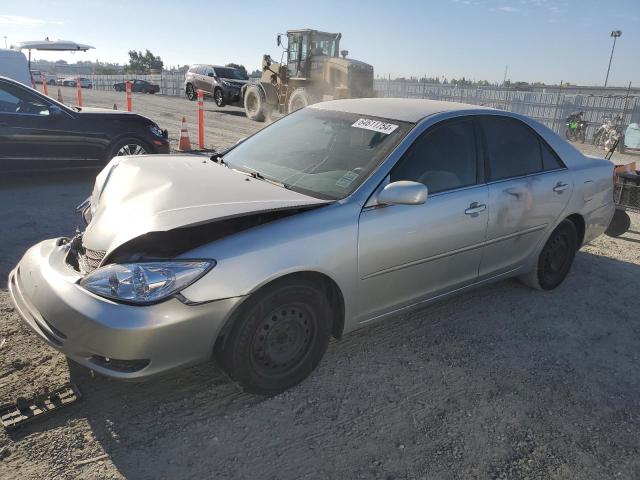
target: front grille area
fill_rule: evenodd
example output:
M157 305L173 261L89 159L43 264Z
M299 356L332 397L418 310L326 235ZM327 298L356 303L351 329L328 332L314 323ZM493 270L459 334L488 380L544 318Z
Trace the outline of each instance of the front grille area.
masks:
M76 271L82 274L86 274L90 273L99 267L106 253L105 251L88 249L83 246L80 236L76 236L70 243L70 248L66 260L68 265L69 265Z
M79 262L81 270L85 273L89 273L96 269L100 264L104 257L106 253L105 251L94 250L83 248L84 254L79 254Z

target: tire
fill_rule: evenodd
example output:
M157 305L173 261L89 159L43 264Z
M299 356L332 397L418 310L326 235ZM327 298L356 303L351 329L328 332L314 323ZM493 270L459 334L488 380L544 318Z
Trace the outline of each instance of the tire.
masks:
M578 246L577 232L574 223L569 220L563 220L550 235L539 256L535 268L519 278L526 285L539 290L552 290L561 284L568 274L574 259Z
M313 283L304 281L280 281L268 286L254 294L229 320L233 322L230 332L216 351L217 359L222 367L246 392L267 395L275 395L302 382L319 364L327 348L331 334L332 312L326 294Z
M567 128L565 131L565 136L568 141L572 141L573 134L572 133L571 129Z
M294 90L291 94L289 98L288 105L288 113L291 113L314 103L315 103L306 88L301 87Z
M593 137L592 142L595 147L600 146L601 139L602 135L600 132L596 132Z
M631 220L627 212L621 209L616 209L613 217L608 227L605 231L605 235L612 237L618 237L622 235L628 231L631 225Z
M250 85L245 89L244 100L245 115L251 120L259 122L264 122L267 115L268 106L264 92L260 86L256 85Z
M220 108L225 106L224 95L222 89L218 87L219 88L215 88L213 96L214 96L214 99L216 106L220 107Z
M190 101L195 101L197 98L197 94L195 89L191 83L186 84L185 92L187 97Z
M113 157L125 155L140 155L153 153L152 148L145 142L136 138L130 137L129 138L125 138L115 142L109 150L105 160L110 161ZM131 153L126 153L128 151Z
M147 89L143 87L142 89L141 87L140 93L146 94L147 93Z

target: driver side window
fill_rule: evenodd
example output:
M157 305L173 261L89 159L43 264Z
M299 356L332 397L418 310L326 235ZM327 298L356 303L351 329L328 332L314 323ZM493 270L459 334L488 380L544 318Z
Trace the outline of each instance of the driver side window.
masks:
M432 128L416 140L407 153L394 168L391 173L391 181L407 180L422 183L427 186L430 193L435 193L477 184L477 172L476 141L472 120L462 120L449 122Z
M45 102L23 90L15 86L6 84L4 85L0 84L0 114L21 114L44 115L49 115L49 105Z

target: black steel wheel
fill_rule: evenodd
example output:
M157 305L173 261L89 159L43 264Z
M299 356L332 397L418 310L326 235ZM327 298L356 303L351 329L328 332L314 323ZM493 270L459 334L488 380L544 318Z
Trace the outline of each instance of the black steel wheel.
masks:
M214 91L214 98L215 104L219 107L223 107L225 104L224 99L223 92L221 88L216 88Z
M265 376L278 376L287 370L292 365L297 365L308 351L315 334L315 322L313 318L313 313L306 304L291 303L282 305L273 311L266 314L260 323L253 339L251 354L251 359L255 369Z
M188 83L185 90L187 98L191 101L195 101L197 98L197 94L192 84Z
M302 280L294 282L283 280L270 285L255 293L231 318L232 328L216 349L216 355L223 369L248 392L269 395L276 394L301 382L316 368L326 350L331 333L332 311L324 291L312 282Z
M563 220L550 235L541 252L539 255L536 267L530 272L520 277L521 281L527 285L540 290L551 290L557 287L561 284L568 274L572 265L578 246L578 240L575 224L570 220Z
M626 233L629 229L631 225L631 220L628 214L625 210L620 209L616 209L609 225L605 232L606 235L612 237L617 237Z

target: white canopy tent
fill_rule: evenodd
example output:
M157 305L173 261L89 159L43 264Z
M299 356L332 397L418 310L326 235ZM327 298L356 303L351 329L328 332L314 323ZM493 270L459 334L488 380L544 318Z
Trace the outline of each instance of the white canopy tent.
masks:
M95 47L66 40L50 40L47 36L44 40L28 41L21 42L11 45L11 49L18 50L28 49L29 71L31 68L31 50L48 51L86 51L89 49L94 49Z

